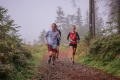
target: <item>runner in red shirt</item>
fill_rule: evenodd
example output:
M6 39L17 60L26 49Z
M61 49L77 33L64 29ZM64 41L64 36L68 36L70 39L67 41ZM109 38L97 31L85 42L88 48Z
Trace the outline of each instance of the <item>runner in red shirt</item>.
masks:
M72 30L68 35L67 40L69 40L70 44L69 42L70 50L72 55L71 60L72 58L72 62L74 65L74 58L77 46L77 42L78 44L80 39L79 34L74 30L76 29L75 25L72 26Z

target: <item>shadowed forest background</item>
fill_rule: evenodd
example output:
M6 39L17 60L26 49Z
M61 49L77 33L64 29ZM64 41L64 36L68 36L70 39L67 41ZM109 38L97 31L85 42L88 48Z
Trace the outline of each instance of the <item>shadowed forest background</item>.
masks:
M71 31L71 27L72 25L76 25L77 29L76 29L79 34L81 39L77 49L77 53L76 60L79 63L102 70L117 77L120 77L120 1L118 0L94 0L95 2L95 32L96 36L91 39L89 33L89 9L86 10L85 16L81 16L81 9L79 6L74 13L75 14L65 14L64 12L64 8L61 6L56 7L57 10L55 11L57 15L54 21L55 22L62 33L61 42L61 50L64 49L68 49L68 45L67 36L70 31ZM47 48L44 44L44 37L47 31L48 30L42 30L38 37L38 39L33 40L33 45L32 43L25 40L26 39L21 39L19 32L20 28L10 16L9 14L9 10L3 6L0 6L0 80L29 80L32 76L37 74L37 69L40 65L40 61L43 55L47 53ZM100 2L105 4L104 7L104 13L103 11L104 16L101 16L98 5ZM77 0L73 0L68 4L74 5L78 2ZM105 16L107 16L107 20L106 18ZM30 29L26 30L29 31L29 30Z

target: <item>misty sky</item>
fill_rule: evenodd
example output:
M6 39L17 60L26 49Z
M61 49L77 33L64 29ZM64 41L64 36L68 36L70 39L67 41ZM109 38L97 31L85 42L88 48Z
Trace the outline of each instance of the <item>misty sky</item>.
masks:
M82 15L84 19L85 13L87 11L89 4L89 0L79 0L79 2L77 2L77 6L75 7L74 8L71 2L71 0L0 0L0 6L2 6L6 8L7 10L8 8L8 13L18 26L21 26L20 31L19 33L23 36L20 36L24 39L26 39L28 41L33 41L33 39L38 39L38 37L40 34L40 33L43 29L48 30L51 26L51 24L55 21L55 17L57 17L56 11L58 6L61 6L62 7L65 14L65 15L70 14L75 14L78 7L82 8L81 9Z

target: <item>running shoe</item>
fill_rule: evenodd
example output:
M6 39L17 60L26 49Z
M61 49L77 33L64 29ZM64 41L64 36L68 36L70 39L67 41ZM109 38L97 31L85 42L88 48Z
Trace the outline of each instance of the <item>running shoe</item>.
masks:
M47 62L49 65L51 61L50 57Z
M56 59L57 63L59 60L57 57Z
M55 65L53 62L52 64L53 68Z

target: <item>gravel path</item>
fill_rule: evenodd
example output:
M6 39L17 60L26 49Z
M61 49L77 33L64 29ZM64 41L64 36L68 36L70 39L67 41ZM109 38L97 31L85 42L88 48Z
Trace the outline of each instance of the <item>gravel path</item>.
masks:
M38 70L39 70L37 77L31 79L34 80L120 80L120 79L117 78L112 76L113 75L109 75L102 71L94 68L89 67L85 65L82 65L78 63L73 64L75 65L72 64L70 59L68 57L69 51L67 50L65 51L61 51L60 53L59 62L57 62L55 63L55 67L50 66L52 65L47 64L48 55L45 55L42 60L42 66L40 66Z

